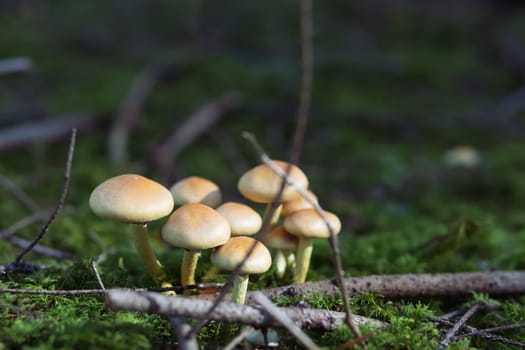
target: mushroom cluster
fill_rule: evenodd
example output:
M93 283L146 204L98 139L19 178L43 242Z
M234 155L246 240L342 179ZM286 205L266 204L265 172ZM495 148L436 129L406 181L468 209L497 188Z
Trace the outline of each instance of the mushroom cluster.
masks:
M248 236L260 232L263 220L256 210L245 204L233 202L222 202L222 194L218 185L202 177L193 176L182 179L168 188L154 181L137 174L125 174L108 179L95 188L89 199L90 208L98 217L134 224L136 246L147 272L161 287L171 287L172 283L149 243L147 223L168 216L160 234L168 245L185 249L181 266L181 282L183 286L195 284L195 271L202 250L213 249L209 259L215 267L222 270L239 272L234 282L231 299L238 303L244 303L248 282L248 275L267 272L273 262L268 248L275 250L276 276L281 278L290 267L294 267L294 283L304 283L308 269L312 250L313 238L328 238L331 231L334 235L340 232L341 224L337 216L327 211L322 216L311 204L318 201L314 193L308 190L308 179L301 169L294 165L283 161L274 161L275 165L287 173L294 186L282 182L282 178L266 164L259 165L247 171L238 181L238 191L251 202L266 204L266 215L278 197L277 209L271 219L268 232L259 241ZM307 191L309 199L303 198L297 188Z

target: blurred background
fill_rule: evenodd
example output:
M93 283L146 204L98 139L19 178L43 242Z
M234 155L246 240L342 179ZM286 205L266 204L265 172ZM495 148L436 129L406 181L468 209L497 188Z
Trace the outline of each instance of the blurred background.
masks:
M81 256L96 255L100 248L86 232L107 230L88 210L87 199L92 189L106 178L124 172L138 172L166 184L188 175L206 176L221 185L227 199L241 199L235 188L240 175L258 162L257 156L240 134L245 130L254 133L272 158L287 159L297 112L300 78L299 9L296 1L263 2L159 1L118 0L81 2L63 1L0 1L0 57L4 71L0 76L0 174L30 195L43 208L53 208L60 192L71 126L79 128L67 205L74 211L58 219L56 229L44 241ZM311 185L324 207L337 213L344 223L343 241L378 234L378 242L384 240L384 234L398 235L411 248L433 235L442 234L460 217L497 221L503 230L519 231L525 227L525 219L518 210L525 199L524 118L525 100L525 8L517 1L447 1L435 2L374 0L314 2L315 71L311 113L300 164L311 180ZM8 227L28 213L6 189L0 192L0 227ZM417 268L406 261L356 267L354 273L380 272ZM3 260L10 260L12 246L2 241ZM123 132L116 125L130 133L127 144L116 136ZM38 226L19 231L22 236L31 237ZM114 239L99 231L106 244ZM197 124L197 132L183 128Z

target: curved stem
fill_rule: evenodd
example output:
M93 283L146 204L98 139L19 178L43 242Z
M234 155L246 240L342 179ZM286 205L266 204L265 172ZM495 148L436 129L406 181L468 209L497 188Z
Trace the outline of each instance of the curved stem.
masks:
M249 280L249 276L247 275L239 275L235 277L233 285L231 294L232 302L239 304L244 304Z
M294 283L301 284L305 282L307 273L309 268L313 245L312 246L313 241L311 238L307 238L299 237L299 243L296 256L296 266L295 270Z
M184 250L183 260L181 267L181 286L191 285L195 285L195 272L198 261L202 252L198 251Z
M172 284L168 280L167 275L163 267L156 257L156 256L149 242L147 224L137 224L135 231L135 242L136 248L141 258L146 270L151 277L162 287L172 287Z
M295 269L296 265L296 261L295 252L290 250L285 250L287 251L283 251L284 256L286 260L286 263L287 269Z

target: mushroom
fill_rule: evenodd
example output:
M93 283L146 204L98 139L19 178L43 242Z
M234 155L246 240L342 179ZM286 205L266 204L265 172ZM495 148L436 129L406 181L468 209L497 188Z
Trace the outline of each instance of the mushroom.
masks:
M241 268L240 273L235 277L232 292L232 301L239 304L244 304L249 280L249 274L258 274L266 272L270 267L272 262L270 253L264 244L250 237L243 236L231 237L224 245L215 248L211 255L211 260L214 265L223 270L234 271L238 265L243 261L254 245L254 247L252 251Z
M196 176L191 176L180 180L170 187L170 191L172 194L176 205L182 205L190 203L201 203L213 208L220 204L222 200L222 195L219 186L211 181L202 177Z
M225 243L230 237L230 227L226 219L211 207L200 203L190 203L182 206L173 212L162 229L162 236L164 240L174 246L184 248L183 261L181 267L181 282L182 286L195 284L195 271L201 250L215 247Z
M231 228L231 236L246 235L252 235L258 232L262 225L262 221L261 217L257 212L247 205L241 203L231 202L226 202L217 207L216 211L224 217L228 221Z
M91 194L89 200L90 208L97 216L121 222L135 224L135 244L146 270L154 280L164 287L172 287L162 266L156 257L149 243L147 223L161 218L168 215L172 210L174 206L173 198L168 189L152 180L136 174L123 174L109 179L98 185Z
M296 254L296 267L295 271L294 282L300 284L305 282L306 276L309 266L313 246L312 245L314 238L327 238L331 235L327 224L315 209L304 209L295 212L287 216L284 220L284 227L286 231L298 237L299 243ZM323 211L332 230L333 234L339 234L341 227L341 223L338 217L334 214L327 211Z
M243 196L254 202L267 204L266 212L270 211L270 205L276 198L281 188L282 182L282 178L266 164L261 164L251 169L241 176L238 182L238 190ZM294 165L283 161L274 161L275 165L285 171L290 179L298 186L304 189L308 188L308 179L301 169ZM284 202L301 196L292 186L286 184L281 194L280 202ZM269 224L274 225L279 219L281 205L275 212Z
M291 200L284 202L282 207L281 214L282 217L285 217L294 212L300 210L313 208L312 204L303 196L301 196ZM318 199L316 195L311 191L307 189L308 198L315 203L318 203Z
M276 249L276 252L274 256L274 263L276 267L276 277L280 279L284 277L287 266L291 266L295 264L295 258L294 253L297 249L298 245L298 238L295 236L288 233L282 226L278 226L265 234L264 235L261 240L267 247Z

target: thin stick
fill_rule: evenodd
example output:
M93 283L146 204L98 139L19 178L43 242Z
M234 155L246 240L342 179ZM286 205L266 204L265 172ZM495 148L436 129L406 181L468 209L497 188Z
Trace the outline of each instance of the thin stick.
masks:
M226 350L231 350L235 349L237 345L241 343L246 337L249 334L255 330L254 328L249 326L245 326L242 330L236 337L231 340L229 344L228 344L221 349Z
M97 263L95 259L92 259L91 263L91 267L94 273L98 283L101 289L105 291L106 289L99 273L97 267Z
M36 222L43 219L45 216L50 214L46 211L37 211L21 219L2 231L0 231L0 239L8 239L16 234L19 230Z
M329 240L332 251L332 257L336 272L336 277L343 302L344 309L347 314L346 322L349 327L357 338L361 338L361 333L357 326L352 321L352 312L350 307L348 294L344 284L344 274L340 255L338 238L329 222L328 218L319 204L313 200L306 190L296 185L287 175L284 171L275 165L273 161L264 151L253 134L245 132L242 135L249 141L250 141L255 150L259 153L260 159L282 178L286 183L292 187L308 201L320 216L325 223L329 231Z
M310 109L312 89L313 79L314 52L313 41L313 19L312 0L300 0L300 21L301 43L301 83L299 97L299 105L296 122L296 125L289 157L290 163L298 164L300 157L302 147Z
M0 187L2 187L9 192L20 202L25 206L32 212L36 212L40 210L38 205L33 201L33 199L20 188L7 178L1 175L0 176Z
M475 303L469 310L467 310L464 314L445 335L444 339L438 344L438 349L444 349L451 343L452 339L459 330L459 329L463 327L466 323L484 304L479 303Z
M495 327L490 328L480 329L476 331L462 334L454 336L452 339L454 341L460 340L460 339L468 337L476 336L480 334L485 334L490 333L507 331L511 330L524 329L525 327L525 323L520 323L522 324L513 324Z
M31 251L36 244L42 239L59 212L64 202L69 187L71 167L73 158L75 144L76 138L76 129L72 129L67 160L66 165L64 176L63 186L61 195L57 204L48 221L44 225L35 240L17 255L14 260L14 265L18 265L26 254Z
M37 244L32 248L32 252L51 257L60 260L75 260L74 254L49 247ZM13 245L18 247L22 249L26 249L32 243L27 240L14 236L7 238L7 241Z
M256 302L265 308L266 311L277 321L294 337L307 349L311 349L315 350L320 349L311 338L296 325L294 323L291 319L276 306L263 294L259 292L255 292L253 296Z
M222 302L211 312L208 311L214 302L197 298L180 296L171 297L158 293L138 293L127 290L115 289L106 290L106 304L112 309L156 314L168 317L177 316L219 321L229 323L241 323L260 328L280 327L281 325L265 310L258 306L250 305L245 305L229 302ZM287 314L294 324L301 328L328 330L333 330L342 325L345 317L344 313L320 309L315 309L292 307L285 307L280 310ZM374 327L385 327L384 323L366 318L356 316L354 321Z

